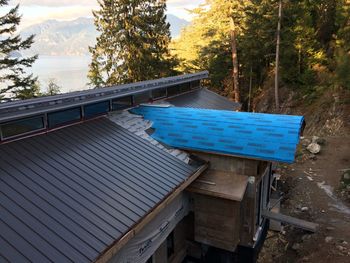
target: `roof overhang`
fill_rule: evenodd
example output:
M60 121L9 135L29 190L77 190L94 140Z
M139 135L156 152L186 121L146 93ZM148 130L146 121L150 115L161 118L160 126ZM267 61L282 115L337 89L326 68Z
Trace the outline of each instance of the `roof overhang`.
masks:
M137 94L162 88L170 87L208 78L208 71L199 72L199 73L180 75L181 76L170 77L153 80L138 82L130 84L119 85L108 87L75 92L31 99L10 102L0 103L0 123L41 114L70 108L114 99Z
M190 185L205 171L206 171L209 165L206 163L201 166L190 176L172 192L165 198L156 206L152 210L130 229L127 233L117 240L98 257L95 262L98 263L105 263L109 261L112 257L136 235L153 219L169 204L183 191Z

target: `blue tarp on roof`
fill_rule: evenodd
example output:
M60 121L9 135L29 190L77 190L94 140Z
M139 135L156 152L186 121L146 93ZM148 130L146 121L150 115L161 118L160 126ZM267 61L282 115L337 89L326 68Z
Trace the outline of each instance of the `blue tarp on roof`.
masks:
M141 106L131 110L132 113L142 115L144 118L153 122L152 128L155 130L151 137L169 146L182 149L226 154L240 157L292 163L295 158L295 154L304 120L302 116L281 115L239 112L215 110L170 107Z

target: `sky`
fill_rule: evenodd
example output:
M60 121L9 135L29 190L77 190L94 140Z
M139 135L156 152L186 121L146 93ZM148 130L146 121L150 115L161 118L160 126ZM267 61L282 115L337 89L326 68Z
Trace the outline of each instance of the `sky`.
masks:
M20 27L24 28L30 25L42 22L49 19L66 20L72 20L81 17L87 17L91 16L91 10L98 9L97 0L11 0L10 5L20 4L20 14L22 14L22 21ZM167 0L168 13L190 21L192 16L185 9L192 9L205 2L205 0Z

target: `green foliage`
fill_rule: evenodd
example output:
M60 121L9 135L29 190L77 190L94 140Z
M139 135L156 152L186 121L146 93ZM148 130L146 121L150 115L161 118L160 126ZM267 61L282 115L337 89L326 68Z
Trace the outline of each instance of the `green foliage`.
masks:
M338 49L335 59L336 61L335 76L335 80L336 84L340 86L350 90L350 53L342 49Z
M276 34L278 7L276 0L257 0L241 1L207 0L206 4L192 11L196 15L191 24L183 30L181 36L172 43L172 52L181 59L180 70L189 72L201 69L209 69L211 76L209 85L214 89L220 90L227 94L225 86L231 85L232 58L230 52L228 18L233 17L238 28L237 46L240 71L240 87L247 97L250 76L252 71L254 89L261 87L274 70L275 64ZM339 86L349 87L350 15L350 0L344 0L295 0L287 1L283 0L283 6L280 56L280 68L282 84L316 96L326 87L332 87L333 74ZM326 77L328 81L322 80Z
M335 83L338 86L348 89L350 89L350 0L340 0L338 2L337 9L336 24L338 31L336 35L335 46L335 57L334 61Z
M16 98L22 100L24 100L38 97L42 96L42 94L40 90L40 85L38 81L35 82L35 83L30 86L24 87L23 88L14 90L15 99Z
M46 87L42 89L42 84L38 81L37 81L31 86L27 88L14 91L15 93L15 97L22 100L46 96L51 96L56 95L61 93L61 87L57 84L55 79L51 78L53 79L49 79L49 81Z
M17 5L4 15L0 17L0 92L0 96L8 96L12 93L17 99L29 98L36 93L35 82L38 80L31 74L27 74L25 70L26 68L31 67L37 58L37 56L22 58L19 53L22 50L29 49L34 41L34 35L31 36L23 40L20 36L15 34L17 27L20 24L21 18L18 12L19 6ZM8 0L0 0L0 7L8 4Z
M242 32L244 16L244 6L248 6L250 1L236 1L214 0L207 0L205 4L192 11L195 18L190 26L183 30L180 38L172 42L172 51L181 61L179 68L180 71L192 72L200 70L209 70L210 74L210 86L224 93L223 81L232 71L232 58L230 42L230 33L231 29L230 20L234 18L236 32L238 35Z
M56 95L61 93L61 87L57 84L55 79L51 78L51 80L50 78L47 86L46 91L43 95L46 96L51 96Z
M92 55L92 61L90 65L89 77L91 84L97 87L140 81L151 79L164 77L175 73L173 69L176 64L176 60L170 57L168 46L170 42L170 26L166 21L166 2L163 0L121 0L119 1L99 0L100 10L93 12L96 28L101 33L97 40L97 44L89 49Z

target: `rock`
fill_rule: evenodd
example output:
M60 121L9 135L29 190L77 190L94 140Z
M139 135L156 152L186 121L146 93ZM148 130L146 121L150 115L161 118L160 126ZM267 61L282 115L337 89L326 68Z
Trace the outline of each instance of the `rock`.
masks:
M342 245L346 246L347 244L348 246L348 242L344 240L342 243Z
M301 210L303 212L305 212L309 210L309 208L307 207L302 207Z
M335 228L333 227L326 227L326 230L329 231L335 230Z
M321 150L321 146L319 144L315 143L312 143L307 146L307 150L313 154L318 154Z
M325 239L326 244L327 243L331 243L329 242L333 241L334 238L330 236L327 236Z
M294 245L293 243L292 249L295 250L300 250L301 246L299 243L295 243Z

